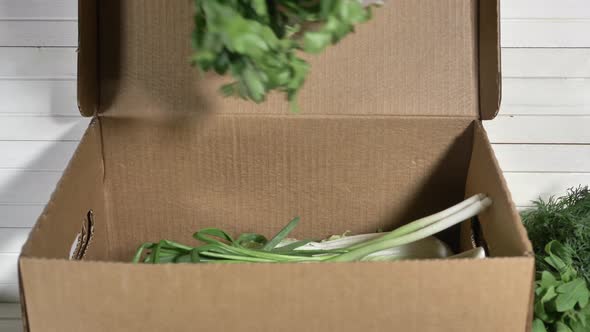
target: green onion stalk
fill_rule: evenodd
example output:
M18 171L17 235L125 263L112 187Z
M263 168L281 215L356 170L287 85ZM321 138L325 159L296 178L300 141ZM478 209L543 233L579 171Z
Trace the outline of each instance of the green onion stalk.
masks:
M276 263L331 262L374 261L426 258L443 258L486 257L482 247L454 255L447 245L433 236L438 233L479 214L492 204L491 199L482 194L477 194L445 210L409 223L390 232L354 235L332 236L324 241L302 240L287 238L300 221L299 216L292 220L270 240L260 234L252 233L244 233L235 238L219 228L207 228L194 233L193 237L204 244L197 246L191 246L165 239L155 243L144 243L139 246L132 260L135 263L157 264L162 263Z

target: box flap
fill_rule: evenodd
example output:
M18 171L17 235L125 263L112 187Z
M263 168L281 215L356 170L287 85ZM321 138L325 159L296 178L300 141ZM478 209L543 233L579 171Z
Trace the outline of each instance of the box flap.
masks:
M482 0L480 3L479 15L480 19L479 24L479 84L480 114L482 120L491 120L496 116L499 110L501 99L501 77L500 20L499 22L500 13L499 0Z
M480 107L483 119L492 118L496 111L499 99L499 66L497 1L457 0L390 0L382 7L374 10L374 19L360 26L355 33L321 55L308 57L313 67L299 99L302 112L309 114L456 116L478 118ZM99 96L98 110L114 117L166 112L264 113L288 114L289 106L282 95L273 95L263 104L224 98L217 93L223 79L213 74L201 75L189 65L191 31L193 26L191 1L139 0L119 1L105 0L98 3L98 15L92 11L97 1L80 1L80 104L84 115L92 114ZM92 26L97 20L98 28Z
M83 331L87 332L118 331L287 331L333 331L346 332L369 331L412 331L427 332L456 331L503 332L524 331L528 321L530 292L533 286L534 260L531 256L480 260L433 260L359 263L285 264L186 264L138 265L117 263L72 261L29 258L20 259L31 331Z

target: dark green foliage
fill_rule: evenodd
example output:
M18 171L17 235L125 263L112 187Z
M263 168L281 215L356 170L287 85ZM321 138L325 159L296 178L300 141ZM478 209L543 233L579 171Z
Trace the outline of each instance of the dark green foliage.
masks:
M370 9L365 7L357 0L194 0L195 8L193 42L195 53L192 59L194 64L204 71L214 71L222 75L229 73L236 81L221 87L222 93L229 96L236 96L258 102L264 101L268 92L274 90L284 92L293 106L298 92L304 82L309 70L309 64L298 55L299 52L320 53L329 45L334 44L353 30L355 24L367 21L370 17Z
M552 198L546 201L540 200L534 202L535 208L522 213L522 218L537 256L537 271L543 271L549 269L548 263L543 259L545 246L554 239L571 248L572 265L586 281L590 283L590 191L587 186L571 189L564 197Z

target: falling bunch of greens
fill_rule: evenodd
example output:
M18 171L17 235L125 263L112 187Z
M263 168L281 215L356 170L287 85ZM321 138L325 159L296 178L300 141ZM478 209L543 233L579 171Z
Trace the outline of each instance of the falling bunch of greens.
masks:
M387 233L376 233L351 236L333 236L324 241L298 240L287 238L300 221L297 217L290 222L270 240L262 235L254 233L244 233L235 238L219 228L209 228L198 231L192 236L204 244L194 247L168 240L162 240L156 243L144 243L138 249L133 259L133 263L209 263L213 262L222 263L257 262L266 263L297 262L325 262L376 261L416 258L471 257L476 258L485 257L484 249L478 248L453 256L447 245L437 239L433 235L477 215L491 204L491 200L484 195L478 194L445 210L412 222Z
M534 202L535 207L522 213L522 218L537 257L537 271L543 271L550 268L546 261L541 258L545 255L544 248L549 242L556 240L571 249L573 266L590 284L590 191L588 187L570 188L565 196L550 199L546 201L540 200Z
M577 271L573 268L572 249L556 241L550 241L545 248L546 257L541 257L547 269L537 273L537 277L535 293L533 332L584 332L590 330L590 292L584 277L579 277Z
M275 90L283 92L296 110L295 100L309 70L309 64L296 54L300 51L311 53L320 53L329 45L334 44L353 31L356 24L367 21L370 17L370 9L357 0L194 0L195 8L193 42L195 53L192 59L194 64L204 71L212 70L222 75L230 73L236 81L225 85L221 89L223 94L260 102L264 101L268 91Z

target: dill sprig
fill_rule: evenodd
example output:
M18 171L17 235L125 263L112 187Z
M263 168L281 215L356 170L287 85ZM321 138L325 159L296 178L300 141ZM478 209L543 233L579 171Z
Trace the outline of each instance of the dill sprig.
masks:
M541 199L534 201L534 208L523 212L522 218L537 257L536 263L538 271L544 271L550 268L542 257L545 256L545 246L553 240L560 242L571 249L573 266L590 284L590 190L587 186L574 188L570 188L564 196L558 197L552 197L545 201Z

